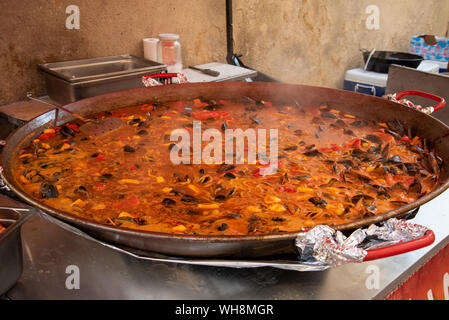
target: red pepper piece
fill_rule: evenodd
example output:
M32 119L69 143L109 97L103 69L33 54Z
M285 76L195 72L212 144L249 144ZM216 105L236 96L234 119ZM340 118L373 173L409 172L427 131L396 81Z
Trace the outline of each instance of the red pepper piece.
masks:
M279 186L278 185L277 190L281 192L296 193L297 191L296 189L288 186Z
M392 175L391 174L387 174L385 178L386 183L388 187L390 187L394 185L395 183L395 181Z
M143 105L141 108L142 111L149 111L153 110L154 107L151 105Z
M100 183L96 185L96 189L99 190L103 190L105 187L105 185Z
M54 127L49 127L54 130L56 131L54 132L59 132L61 128L60 126L52 126Z
M98 161L105 160L106 159L106 155L102 154L100 154L94 159Z
M260 168L257 169L252 172L252 176L257 178L260 177Z
M414 183L416 177L410 176L394 175L393 178L395 182L399 182L403 184L404 186L408 188L412 184Z
M39 134L38 139L42 141L47 140L55 136L55 133L44 133L40 135Z
M117 209L126 209L135 206L139 204L139 200L135 197L129 197L131 198L121 200L117 202L112 206Z
M263 101L263 104L269 107L272 107L274 105L272 103L267 101Z
M347 144L344 146L347 148L361 149L361 139L357 138L356 138L352 140Z
M74 131L77 132L79 131L79 125L75 124L68 124L67 127L68 127Z
M193 117L198 120L214 119L216 119L220 117L222 115L217 111L214 111L210 112L195 112L193 113Z
M335 144L331 144L331 146L332 150L337 152L341 151L341 147Z
M110 117L126 117L129 115L125 114L114 114L110 115Z
M201 100L199 99L194 99L193 102L194 102L193 106L196 108L199 108L204 107L208 105L207 103L201 102Z
M406 142L410 142L410 138L406 135L405 135L398 141L402 142L402 141Z
M334 150L331 148L324 147L322 148L317 149L322 153L332 152Z

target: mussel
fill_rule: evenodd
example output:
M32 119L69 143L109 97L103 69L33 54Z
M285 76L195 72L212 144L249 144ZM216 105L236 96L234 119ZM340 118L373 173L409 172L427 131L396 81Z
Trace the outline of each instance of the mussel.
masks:
M360 195L356 195L351 198L351 202L354 204L357 204L360 200L365 205L370 205L374 200L374 198L372 196L364 194L358 194Z
M52 184L48 182L43 182L40 186L39 191L42 198L47 198L45 199L53 198L57 198L59 195L59 193L56 187Z
M181 201L188 203L195 203L200 201L196 198L190 195L185 194L185 195L182 196Z
M59 132L62 136L66 138L69 137L74 137L75 135L75 134L74 130L67 126L63 125L59 131Z
M323 118L334 119L338 119L339 117L338 115L332 112L325 111L321 113L321 117Z
M322 156L321 155L323 154L321 152L316 149L313 150L309 151L308 151L303 154L310 157Z
M176 201L172 199L168 198L164 198L162 201L162 205L163 204L166 206L171 206L176 204Z
M319 197L310 197L312 198L307 199L317 207L321 208L325 208L327 204L327 202L321 198Z

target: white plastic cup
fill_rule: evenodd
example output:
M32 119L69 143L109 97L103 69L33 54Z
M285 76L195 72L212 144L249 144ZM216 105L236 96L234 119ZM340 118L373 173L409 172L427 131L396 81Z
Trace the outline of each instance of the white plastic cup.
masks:
M145 38L143 40L144 58L151 61L160 62L158 56L158 45L159 39L157 38Z

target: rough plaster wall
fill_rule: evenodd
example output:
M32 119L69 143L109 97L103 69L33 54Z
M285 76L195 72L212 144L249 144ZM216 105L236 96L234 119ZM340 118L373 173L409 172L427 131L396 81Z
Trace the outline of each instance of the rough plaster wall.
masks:
M42 63L112 55L128 53L143 57L142 38L155 36L162 32L179 33L183 49L183 59L186 64L196 64L214 61L224 61L226 53L225 14L225 0L197 0L193 1L179 0L135 0L131 1L113 0L39 0L27 1L1 0L0 8L0 105L25 98L27 91L33 90L38 94L45 93L43 78L37 70L37 64ZM65 11L69 4L77 4L80 10L80 30L66 30L65 21L68 16Z
M410 36L423 33L442 35L446 34L449 18L449 0L281 0L234 0L234 21L235 51L244 55L242 59L246 65L250 66L285 82L308 84L341 88L345 70L361 66L362 61L359 48L386 50L408 51ZM369 5L377 5L380 10L380 30L366 30L365 23L367 16L364 9Z
M225 0L135 0L131 1L113 0L1 0L0 8L0 104L24 99L27 91L33 90L38 94L45 93L43 78L38 72L36 65L42 63L128 53L139 56L143 56L141 39L163 32L172 32L180 34L185 64L197 64L212 61L225 61L226 48L225 19ZM419 33L444 34L449 20L449 0L234 0L234 24L235 52L244 54L243 61L250 66L286 82L312 84L333 87L341 87L345 69L360 66L359 47L407 51L411 35ZM66 30L65 25L65 7L74 3L80 7L81 30ZM365 7L376 3L380 8L380 30L368 31L365 27Z

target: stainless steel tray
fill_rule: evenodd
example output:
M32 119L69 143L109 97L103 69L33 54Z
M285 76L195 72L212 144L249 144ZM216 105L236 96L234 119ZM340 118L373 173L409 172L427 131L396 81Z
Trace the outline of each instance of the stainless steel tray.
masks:
M166 71L166 65L140 58L126 54L122 55L60 62L42 64L38 65L39 69L43 72L47 88L47 93L51 99L61 104L67 104L82 99L111 92L142 87L141 77L145 75L160 73Z
M6 230L0 234L0 296L8 290L14 285L21 276L23 267L22 262L22 252L21 235L20 233L22 224L29 218L34 211L32 208L26 209L26 206L0 195L0 223L7 228Z

